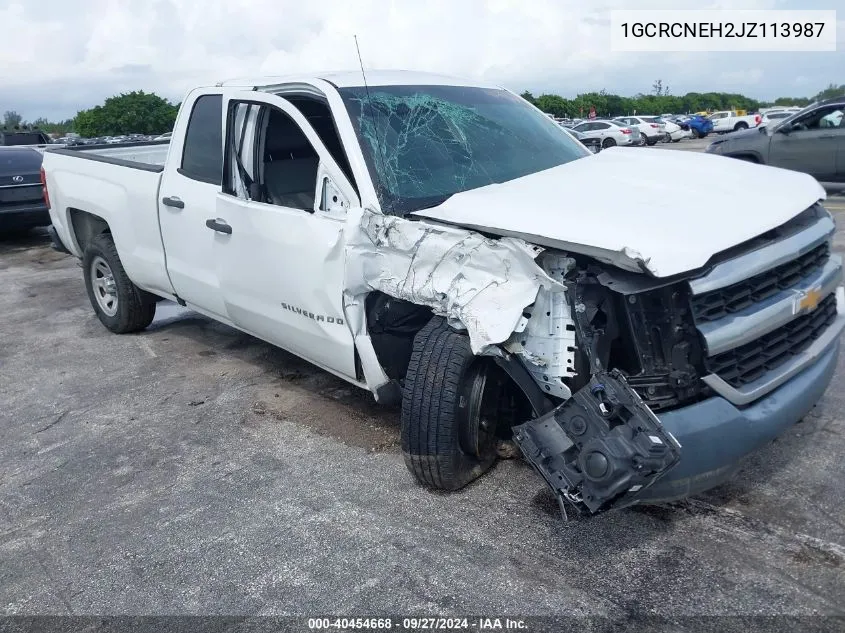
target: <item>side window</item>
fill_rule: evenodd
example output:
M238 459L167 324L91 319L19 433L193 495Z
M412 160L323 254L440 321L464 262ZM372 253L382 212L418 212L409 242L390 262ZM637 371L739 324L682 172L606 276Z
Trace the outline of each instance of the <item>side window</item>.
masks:
M589 123L582 123L572 128L574 130L581 133L589 131L591 128L591 124Z
M223 159L222 146L222 95L205 95L198 98L193 107L186 132L180 171L186 177L212 184L221 184Z
M257 152L258 140L257 133L258 125L262 112L266 112L266 107L257 104L243 103L234 103L230 109L227 131L226 160L224 164L226 169L226 175L223 188L223 192L247 200L257 195L257 190L253 187L258 180L258 169Z
M842 118L842 106L826 106L818 109L805 115L802 119L797 120L792 123L792 129L796 131L814 130L838 127Z
M611 127L611 125L606 123L594 123L593 125L593 129L596 130L603 130L607 129Z
M271 107L265 121L266 125L262 143L259 149L259 171L261 175L263 202L280 206L311 211L315 209L315 198L319 160L318 154L297 124L284 112Z

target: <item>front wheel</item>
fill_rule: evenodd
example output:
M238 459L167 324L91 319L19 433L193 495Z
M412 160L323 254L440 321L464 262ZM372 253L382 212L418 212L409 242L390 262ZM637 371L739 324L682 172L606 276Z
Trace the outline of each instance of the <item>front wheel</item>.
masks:
M498 441L496 424L501 383L490 359L474 356L467 336L451 329L443 318L435 317L416 335L404 385L401 420L401 445L407 468L420 483L431 488L450 491L460 489L484 473L495 461Z
M94 237L85 249L82 260L86 289L92 306L102 324L114 333L129 333L144 329L151 323L155 315L156 303L155 297L135 286L125 272L110 234L104 233Z

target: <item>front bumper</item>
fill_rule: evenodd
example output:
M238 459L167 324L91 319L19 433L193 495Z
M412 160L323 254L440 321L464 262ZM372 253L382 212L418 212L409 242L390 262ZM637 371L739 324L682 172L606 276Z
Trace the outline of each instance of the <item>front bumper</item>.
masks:
M819 357L817 361L777 389L748 406L739 408L720 397L714 397L689 406L661 414L659 418L666 430L672 433L682 446L680 462L665 475L638 496L638 503L654 503L675 500L699 493L725 482L738 470L743 457L768 443L802 418L820 399L832 379L836 366L840 344L837 337Z

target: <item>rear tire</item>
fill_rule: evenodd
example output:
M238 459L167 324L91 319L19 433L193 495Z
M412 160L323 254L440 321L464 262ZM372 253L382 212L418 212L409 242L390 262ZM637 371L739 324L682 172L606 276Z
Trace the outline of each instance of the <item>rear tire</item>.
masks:
M452 491L462 488L488 470L496 459L496 416L489 414L488 371L491 366L490 359L474 356L467 336L451 329L443 318L435 317L416 335L404 385L401 420L401 444L406 466L420 483L430 488Z
M734 127L734 131L738 131L748 129L748 124L744 122L740 121Z
M86 289L92 306L102 324L112 332L120 334L139 331L149 326L154 317L156 308L156 298L133 284L125 272L110 234L104 232L94 237L86 247L82 260Z
M605 149L618 145L617 144L614 138L606 138L602 143L602 148Z
M646 143L648 146L652 146L656 145L659 139L659 137L654 136L656 137L646 137Z

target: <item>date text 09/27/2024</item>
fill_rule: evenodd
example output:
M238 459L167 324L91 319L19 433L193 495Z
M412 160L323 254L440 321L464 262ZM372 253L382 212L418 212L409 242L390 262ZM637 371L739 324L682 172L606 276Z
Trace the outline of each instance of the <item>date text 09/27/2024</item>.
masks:
M324 617L324 618L308 618L308 628L312 630L385 630L414 631L437 630L516 630L527 631L528 626L524 620L513 618L475 618L457 617L453 618L435 617L373 618L348 618Z

